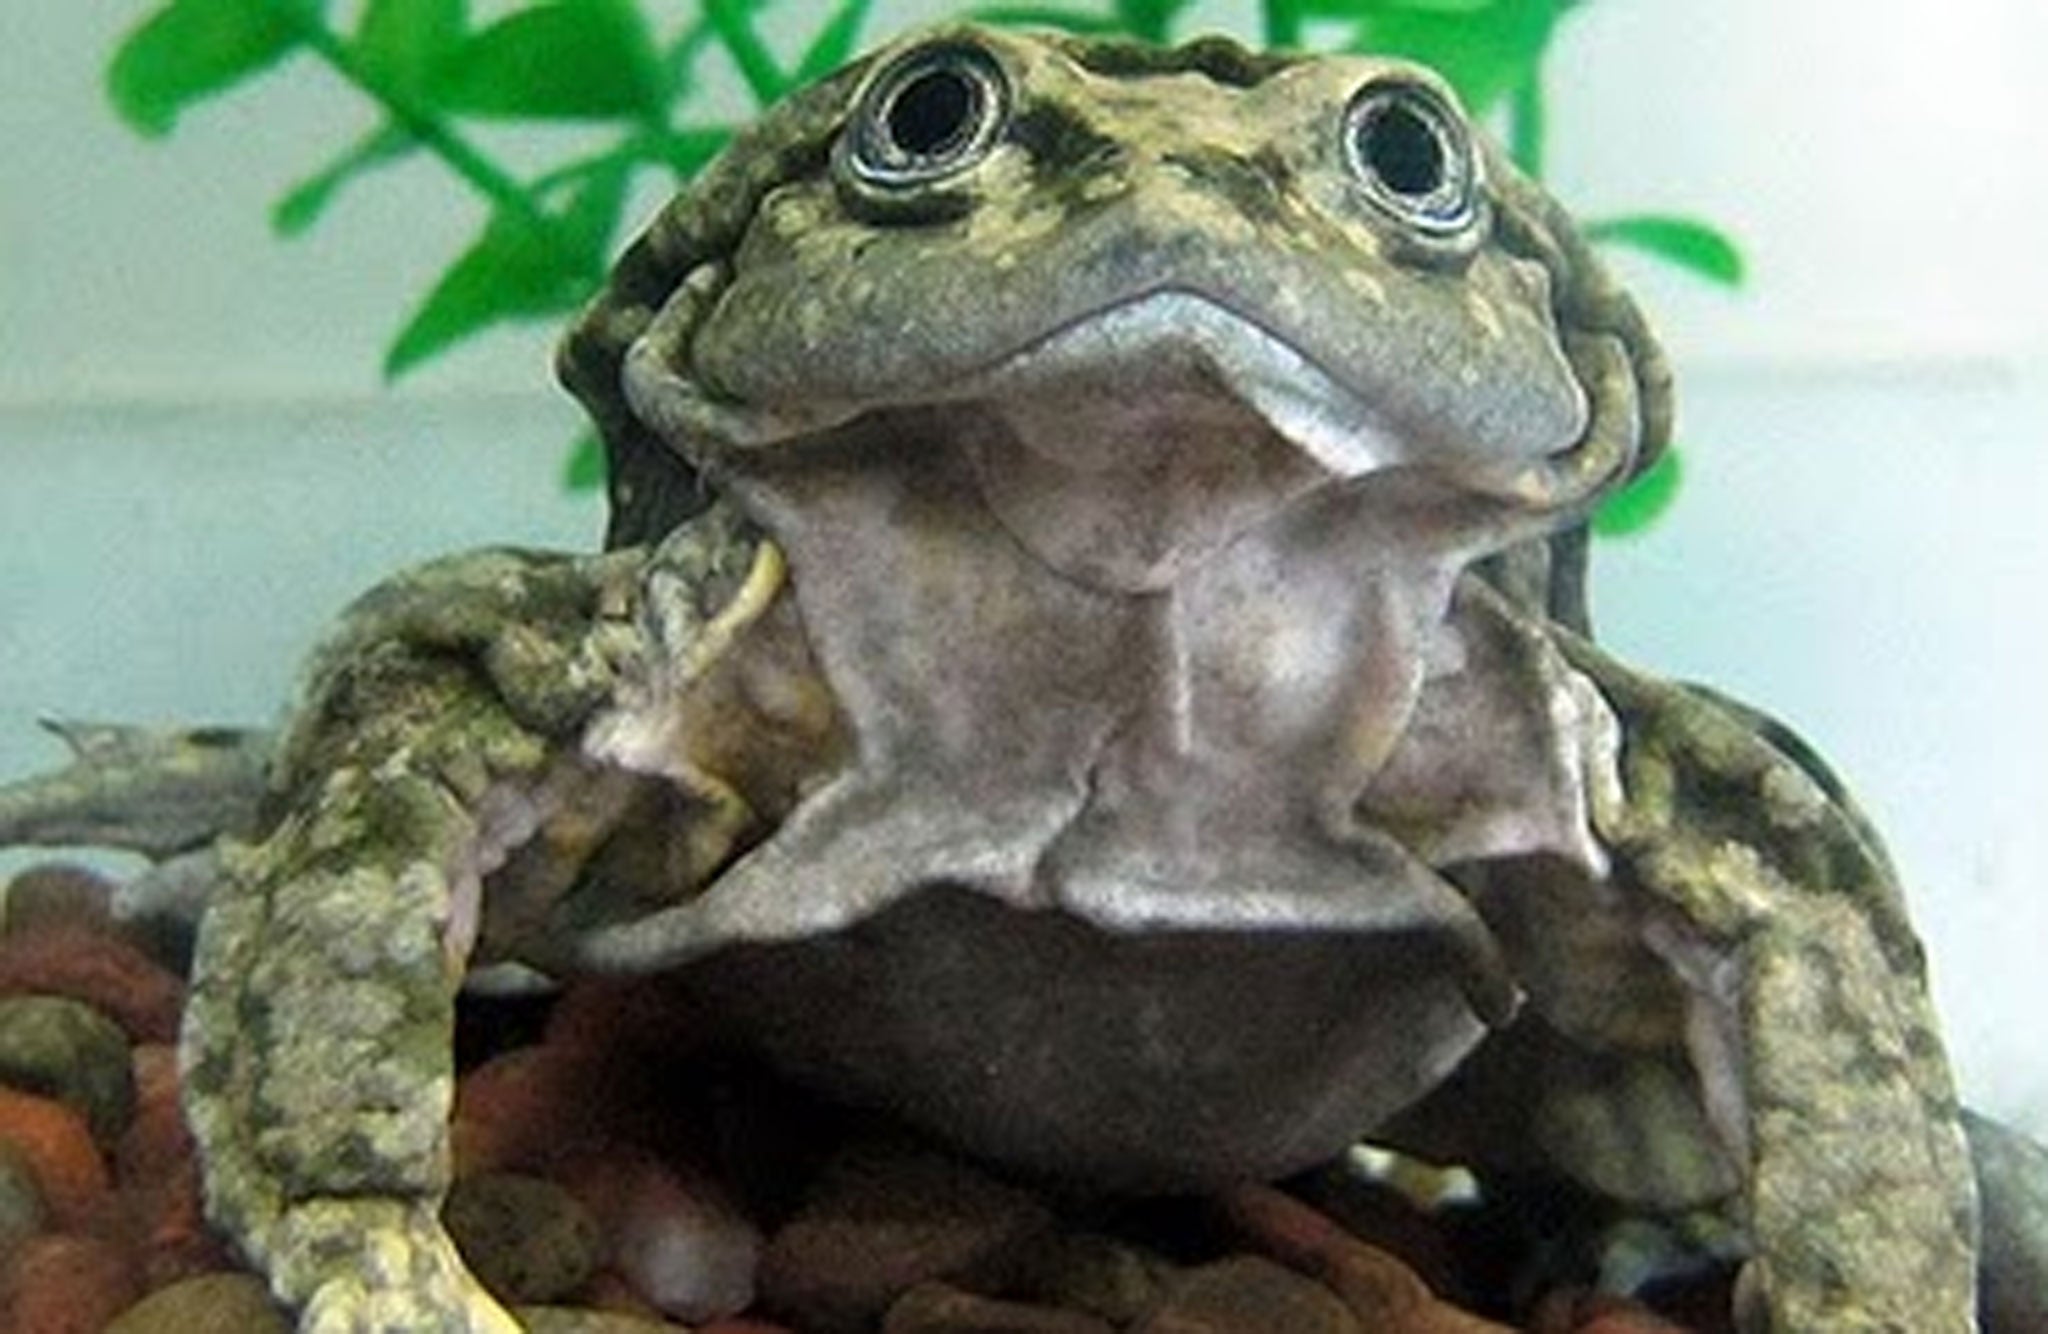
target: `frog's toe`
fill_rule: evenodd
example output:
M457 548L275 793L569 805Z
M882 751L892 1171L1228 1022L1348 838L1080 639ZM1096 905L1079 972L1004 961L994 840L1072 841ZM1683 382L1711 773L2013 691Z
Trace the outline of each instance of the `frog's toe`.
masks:
M299 1334L515 1334L522 1327L470 1274L449 1237L426 1204L364 1199L312 1201L295 1209L286 1231L287 1245L273 1260L272 1270L287 1299L303 1300Z
M413 1334L430 1330L440 1334L522 1334L522 1326L501 1306L480 1289L443 1293L436 1297L420 1291L374 1290L359 1280L336 1279L320 1290L308 1304L298 1326L299 1334Z

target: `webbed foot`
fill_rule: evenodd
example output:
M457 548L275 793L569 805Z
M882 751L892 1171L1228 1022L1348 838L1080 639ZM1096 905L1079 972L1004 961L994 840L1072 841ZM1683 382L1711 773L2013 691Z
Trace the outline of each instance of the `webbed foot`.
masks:
M278 1226L271 1264L272 1282L287 1300L302 1306L299 1334L410 1334L430 1330L440 1334L519 1334L522 1326L471 1277L431 1208L423 1203L367 1198L330 1198L304 1202L291 1208Z

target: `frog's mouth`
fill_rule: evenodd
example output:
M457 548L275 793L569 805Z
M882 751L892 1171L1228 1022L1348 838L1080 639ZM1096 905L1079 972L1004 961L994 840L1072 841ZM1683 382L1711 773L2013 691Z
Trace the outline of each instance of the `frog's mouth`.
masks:
M989 399L1060 411L1059 396L1081 391L1127 409L1133 417L1171 418L1171 409L1147 413L1143 395L1181 381L1185 394L1225 400L1295 446L1308 461L1332 477L1354 477L1408 461L1441 442L1425 439L1417 426L1389 421L1382 407L1256 319L1211 296L1187 288L1166 288L1092 312L943 391L949 400ZM1113 414L1108 432L1039 431L1040 445L1083 469L1114 466L1145 448L1146 438L1137 432L1119 432Z
M949 401L975 405L989 420L963 433L987 505L1008 530L1046 564L1092 586L1130 592L1163 590L1243 533L1308 494L1413 462L1414 436L1383 420L1373 405L1292 346L1215 301L1185 290L1166 290L1078 321L948 390Z

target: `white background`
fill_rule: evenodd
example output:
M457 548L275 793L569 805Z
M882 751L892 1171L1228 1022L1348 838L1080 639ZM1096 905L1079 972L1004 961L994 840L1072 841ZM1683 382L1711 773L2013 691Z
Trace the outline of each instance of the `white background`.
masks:
M1970 1099L2048 1133L2048 1048L2034 1032L2048 989L2048 616L2038 586L2048 569L2048 262L2042 254L2048 180L2039 71L2048 55L2048 8L2033 0L1592 0L1562 28L1553 67L1553 185L1582 214L1658 208L1707 214L1742 238L1754 274L1735 298L1630 259L1618 261L1656 314L1679 362L1688 488L1656 533L1600 551L1596 607L1605 637L1642 665L1711 680L1795 722L1847 773L1893 841L1935 962L1937 988ZM146 6L116 0L8 0L0 20L0 777L55 760L37 715L266 721L286 694L297 657L340 600L401 561L483 541L590 544L601 522L595 502L561 495L554 474L576 416L546 382L547 330L495 337L457 353L390 395L376 381L380 348L412 300L478 224L472 203L429 167L404 167L355 189L311 237L281 245L265 231L269 201L368 124L352 95L308 69L191 114L167 145L142 144L114 122L97 89L104 56ZM879 32L918 8L883 5Z

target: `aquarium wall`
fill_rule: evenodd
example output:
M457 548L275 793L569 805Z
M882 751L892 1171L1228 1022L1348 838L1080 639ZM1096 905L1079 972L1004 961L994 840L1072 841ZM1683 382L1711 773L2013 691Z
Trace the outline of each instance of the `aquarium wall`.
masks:
M1685 481L1677 503L1648 532L1598 547L1594 608L1601 632L1632 662L1714 683L1791 721L1837 763L1892 841L1934 962L1936 986L1970 1099L2048 1134L2048 1060L2032 1030L2048 1001L2048 598L2048 272L2038 221L2048 208L2047 96L2034 74L2048 43L2048 12L2031 0L1786 5L1780 0L1590 0L1561 27L1549 69L1550 183L1576 210L1659 209L1709 215L1742 242L1750 278L1735 294L1622 254L1615 263L1648 303L1678 363ZM377 371L390 330L477 226L472 204L444 174L410 163L343 197L311 235L280 243L265 218L278 193L365 125L361 103L335 81L308 70L192 112L167 145L141 142L106 109L100 67L144 6L131 0L17 0L0 13L0 666L0 778L59 759L37 717L262 722L277 716L301 654L346 597L403 562L471 544L592 545L601 530L600 500L560 480L577 415L550 381L547 326L491 334L388 389ZM877 5L874 35L938 9ZM1203 11L1241 25L1240 6Z

